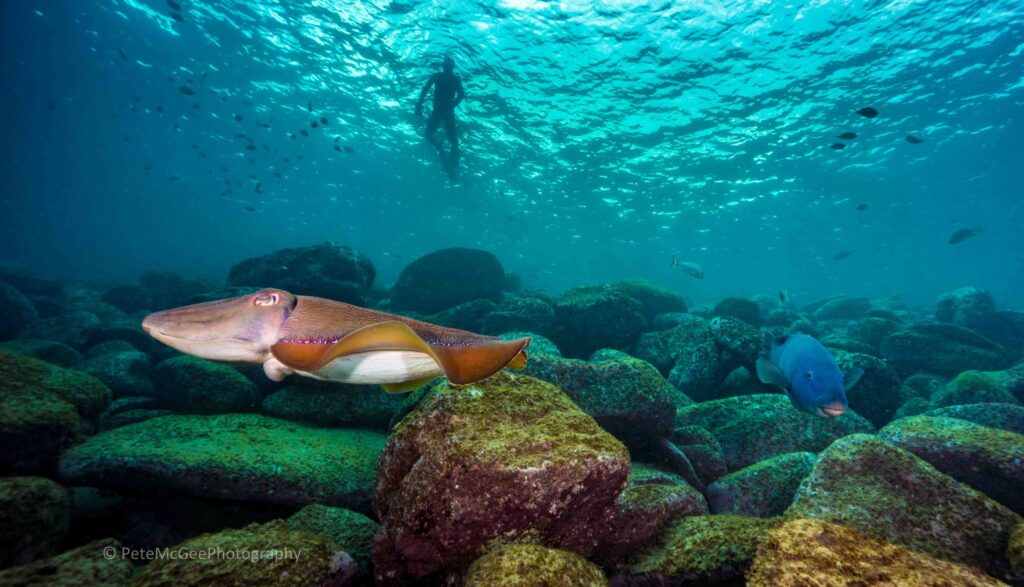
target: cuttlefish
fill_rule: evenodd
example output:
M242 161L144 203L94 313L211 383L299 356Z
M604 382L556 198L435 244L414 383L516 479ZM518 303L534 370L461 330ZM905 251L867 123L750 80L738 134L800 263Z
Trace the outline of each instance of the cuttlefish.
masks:
M278 381L293 373L321 380L359 384L380 384L389 392L402 392L417 388L441 375L456 384L469 384L488 377L506 367L519 368L525 366L530 338L506 340L445 327L318 297L296 296L282 290L268 288L245 296L191 305L150 314L143 320L142 328L159 341L182 352L206 359L234 364L261 364L270 379Z

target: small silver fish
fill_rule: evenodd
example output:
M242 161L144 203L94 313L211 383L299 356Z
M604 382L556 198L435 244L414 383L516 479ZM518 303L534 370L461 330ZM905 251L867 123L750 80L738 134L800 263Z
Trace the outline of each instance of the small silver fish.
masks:
M673 267L677 267L692 277L699 279L704 279L704 271L698 264L686 261L678 261L676 257L673 254L671 266Z

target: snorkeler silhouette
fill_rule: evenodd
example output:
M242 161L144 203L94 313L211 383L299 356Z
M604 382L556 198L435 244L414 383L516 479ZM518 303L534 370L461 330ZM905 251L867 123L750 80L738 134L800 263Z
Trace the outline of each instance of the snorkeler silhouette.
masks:
M425 137L438 151L443 166L453 181L455 181L459 155L458 139L456 134L454 109L463 100L464 92L460 78L453 73L454 61L449 57L445 57L442 66L444 71L432 74L422 89L416 107L416 116L422 116L422 105L429 90L433 85L433 107L427 123ZM441 141L435 136L438 125L443 122L452 147L450 154L446 156Z

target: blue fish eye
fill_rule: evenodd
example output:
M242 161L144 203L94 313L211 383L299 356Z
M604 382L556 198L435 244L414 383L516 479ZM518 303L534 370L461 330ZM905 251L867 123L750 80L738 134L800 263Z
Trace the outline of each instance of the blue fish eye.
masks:
M812 379L813 377L813 372L809 371L805 373L805 378L808 379Z

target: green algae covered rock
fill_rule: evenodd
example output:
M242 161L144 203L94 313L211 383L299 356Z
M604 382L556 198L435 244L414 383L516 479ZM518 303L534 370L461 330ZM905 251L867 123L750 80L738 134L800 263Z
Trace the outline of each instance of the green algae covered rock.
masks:
M0 343L0 351L6 351L17 354L30 356L61 367L69 368L74 367L83 360L82 354L69 346L56 341L33 339L15 339Z
M78 368L102 381L111 391L114 397L147 396L153 396L157 392L151 377L151 366L149 356L139 351L131 350L129 351L97 355L85 360Z
M964 420L983 426L1005 430L1019 434L1024 434L1024 407L1018 404L1000 403L981 403L973 404L957 405L934 409L926 412L922 415L930 416L958 418Z
M403 395L386 393L379 386L350 385L319 381L306 378L293 378L289 387L274 393L263 399L262 408L265 413L277 417L323 426L353 426L377 428L386 428L393 416L401 409L404 399Z
M642 304L647 322L651 323L657 315L674 312L687 312L687 304L682 298L668 290L657 285L641 279L629 279L614 283L610 287L629 296Z
M241 529L224 530L218 533L201 535L169 548L183 556L156 560L148 564L133 578L131 585L135 587L195 587L215 585L228 587L275 586L349 585L355 572L351 557L324 537L314 533L290 528L285 522L278 520L264 524L253 524ZM213 556L201 557L200 553L213 553Z
M838 366L843 373L849 373L859 368L864 372L858 383L846 391L849 407L877 427L883 426L891 420L894 414L901 406L905 398L900 392L901 382L895 371L879 358L868 354L848 352L840 350L831 350Z
M40 477L10 477L0 479L0 568L23 564L52 553L64 537L68 529L70 518L70 497L66 489L51 480Z
M875 427L851 410L837 418L828 419L798 411L785 396L777 394L763 394L725 398L680 408L676 420L678 425L698 425L709 431L720 443L729 470L734 471L771 457L791 452L818 452L838 438L860 432L873 432Z
M810 473L816 461L816 455L808 452L786 453L770 458L722 477L710 485L707 492L708 504L711 512L717 514L737 514L758 517L772 517L781 515L791 504L800 482Z
M634 342L647 326L643 304L630 296L609 286L577 287L564 293L558 298L555 309L558 331L552 338L565 355L573 357L585 357L602 347L625 348Z
M919 397L909 397L900 407L893 416L893 420L919 415L928 412L931 408L931 402L927 399Z
M123 546L118 541L108 538L92 542L50 558L0 571L0 585L6 586L87 587L95 586L110 587L120 587L128 585L133 569L131 561L118 556L109 557L110 553L121 554Z
M980 370L998 370L1006 365L1007 360L1004 348L974 331L951 324L922 323L912 325L886 337L879 346L882 357L900 372L908 375L920 371L953 377L961 372L973 369Z
M760 544L772 529L780 525L780 520L729 515L688 516L678 520L662 534L657 544L638 557L636 563L629 566L613 578L612 586L671 585L742 584L743 576L750 565Z
M595 419L599 425L633 448L644 448L651 440L671 434L677 405L686 405L691 401L677 392L649 363L621 353L611 358L605 350L597 358L609 357L609 360L587 361L544 355L533 355L522 373L554 384L567 394L581 409Z
M1007 556L1011 565L1012 572L1018 577L1024 577L1024 521L1016 524L1011 533L1008 543L1007 552Z
M383 434L364 430L315 428L256 414L228 414L215 416L181 415L157 417L104 432L67 451L60 462L59 476L69 484L111 488L168 489L200 497L264 502L296 506L317 503L365 509L374 481L374 466L386 440Z
M754 301L748 299L735 297L731 297L723 299L717 303L712 311L712 316L730 316L738 319L753 327L757 327L761 324L760 306Z
M1003 584L975 568L937 559L836 524L810 519L796 519L788 522L772 531L759 549L746 579L747 587L802 587L814 585L897 585L903 587L944 587L954 585L966 587L995 587Z
M18 338L53 340L77 349L85 348L101 327L101 319L91 312L79 310L66 312L51 317L38 319L30 323L18 333Z
M368 570L371 566L374 535L380 527L377 523L364 515L345 509L313 504L304 508L287 519L288 526L294 529L303 530L323 535L350 555L360 567L360 572Z
M801 484L793 504L785 514L792 518L811 518L836 523L934 557L981 568L997 577L1006 577L1008 570L1005 555L1005 547L1011 528L1021 520L1020 516L977 491L940 472L923 460L874 436L859 434L838 440L820 454L812 474Z
M529 544L513 544L496 549L479 558L470 566L463 583L463 587L533 587L540 586L581 587L602 587L609 583L600 569L576 553Z
M1007 387L1002 372L964 371L935 392L931 398L932 404L935 408L965 404L988 403L1003 403L1016 404L1020 403Z
M527 331L512 331L499 334L498 337L504 340L515 340L521 338L528 337L532 339L528 350L530 357L540 354L547 354L561 357L561 353L557 346L549 339L542 335Z
M33 474L50 470L61 452L76 442L93 429L95 420L111 400L111 391L95 378L85 373L63 369L30 357L0 351L0 474Z
M382 524L374 549L374 572L379 583L422 578L468 564L499 543L530 542L587 554L593 551L628 477L630 463L627 449L553 385L528 376L503 372L475 384L460 386L445 382L429 390L417 406L394 427L379 462L376 505Z
M190 356L181 355L163 361L157 365L153 371L153 377L156 383L157 397L166 404L192 412L210 414L243 411L253 411L259 404L261 398L256 386L236 369L230 366Z
M550 333L554 331L555 317L553 302L545 297L538 297L527 295L516 295L506 293L500 304L492 311L483 317L480 327L480 333L495 335L511 331L524 331Z
M893 422L879 432L879 437L920 457L941 471L993 498L1018 513L1024 515L1024 435L982 426L957 418L917 416Z

